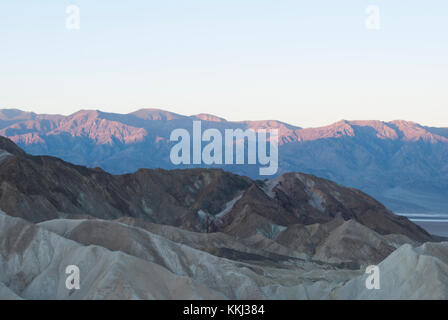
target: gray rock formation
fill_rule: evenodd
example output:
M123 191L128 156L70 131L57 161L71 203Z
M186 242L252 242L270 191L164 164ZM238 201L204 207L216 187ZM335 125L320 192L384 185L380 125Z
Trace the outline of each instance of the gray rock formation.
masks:
M52 157L32 156L24 152L8 139L0 138L0 209L0 271L0 299L371 299L422 299L447 297L448 243L431 243L437 240L405 218L396 216L376 200L356 189L346 188L327 180L299 173L288 173L267 181L256 181L216 169L164 170L140 170L134 174L115 176L100 170L76 166ZM378 263L381 285L380 290L368 290L365 284L365 267ZM67 289L65 270L71 264L80 268L80 289Z
M332 298L345 299L444 299L448 299L448 242L441 243L426 243L420 247L414 248L410 245L406 244L402 246L394 252L379 264L380 278L380 290L365 290L366 275L360 276L353 279L339 288L335 289L331 296Z
M201 234L173 227L150 224L130 218L114 221L92 219L84 220L74 220L60 219L43 222L37 225L0 213L0 299L336 299L385 299L396 298L407 299L446 298L448 294L448 243L427 243L417 248L407 244L400 247L379 264L381 275L381 290L366 290L364 268L352 269L349 264L336 263L333 258L338 256L340 252L332 252L330 259L321 255L318 260L288 249L283 249L283 255L272 251L270 245L263 249L254 244L261 242L252 239L238 240L223 234ZM349 220L339 225L327 238L337 248L345 248L344 240L338 240L345 229L357 230L366 228ZM68 290L65 286L65 268L69 265L77 265L81 272L81 290ZM372 234L363 241L368 251L382 246L380 234ZM338 257L343 261L347 251ZM360 247L362 256L365 250Z

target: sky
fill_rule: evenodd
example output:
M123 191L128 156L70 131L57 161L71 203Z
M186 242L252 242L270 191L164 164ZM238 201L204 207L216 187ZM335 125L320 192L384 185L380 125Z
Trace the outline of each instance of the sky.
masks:
M448 127L448 2L444 0L317 0L313 1L291 0L130 0L126 1L108 0L49 0L41 1L19 0L1 0L0 5L0 108L17 108L38 113L70 114L80 109L97 109L110 112L127 113L142 108L159 108L186 115L210 113L232 120L251 120L274 119L305 127L323 126L340 120L373 119L387 121L398 119L413 121L427 125ZM79 8L79 29L67 29L67 18L73 27L73 11L66 11L71 4Z

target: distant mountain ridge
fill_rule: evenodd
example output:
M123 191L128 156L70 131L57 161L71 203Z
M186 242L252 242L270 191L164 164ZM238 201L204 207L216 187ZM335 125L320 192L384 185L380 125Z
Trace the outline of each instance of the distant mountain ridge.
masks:
M279 173L298 171L312 174L360 189L375 197L395 211L408 212L437 212L448 213L448 128L435 128L401 120L388 122L372 120L354 121L342 120L331 125L317 128L302 128L275 120L234 122L209 114L186 116L158 109L143 109L127 114L108 113L97 110L82 110L68 116L39 114L13 109L2 109L0 113L0 135L8 137L29 153L55 156L74 163L91 167L100 167L111 173L131 173L141 168L180 168L171 164L169 154L172 144L169 140L170 132L177 128L191 129L193 120L201 120L203 128L232 129L262 129L275 128L279 130ZM258 178L258 170L251 166L224 166L226 170Z

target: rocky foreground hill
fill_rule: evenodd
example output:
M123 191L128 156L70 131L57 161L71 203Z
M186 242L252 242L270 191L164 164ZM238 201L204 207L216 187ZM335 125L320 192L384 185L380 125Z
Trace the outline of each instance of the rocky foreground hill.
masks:
M37 114L13 109L0 109L0 135L10 138L29 153L55 156L69 162L90 167L100 167L109 172L118 174L134 172L140 168L156 168L175 169L168 156L171 148L170 134L174 129L181 128L191 131L193 120L201 120L203 129L216 128L222 132L226 129L279 129L279 173L294 172L308 173L359 189L373 196L396 212L427 212L448 213L448 128L434 128L407 121L342 121L320 128L302 128L274 120L233 122L211 115L203 114L186 116L155 109L143 109L127 114L108 113L95 110L82 110L69 116ZM225 170L258 179L258 166L226 166Z
M0 138L0 297L4 299L303 299L412 298L448 298L448 243L438 242L428 233L405 218L395 215L380 203L359 190L343 187L333 182L302 173L287 173L270 180L259 181L225 172L219 169L159 170L142 169L132 174L112 175L100 169L91 169L74 165L53 157L28 155L7 138ZM381 289L369 291L365 286L365 267L372 264L379 265ZM82 273L80 290L67 290L65 268L69 265L77 265Z

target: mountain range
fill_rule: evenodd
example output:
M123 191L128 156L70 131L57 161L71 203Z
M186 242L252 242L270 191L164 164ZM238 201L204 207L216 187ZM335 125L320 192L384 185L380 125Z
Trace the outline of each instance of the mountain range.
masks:
M232 122L213 115L205 114L186 116L158 109L143 109L127 114L108 113L95 110L82 110L68 116L39 114L12 109L1 109L0 114L0 135L10 138L27 152L36 155L51 155L76 164L93 168L97 167L114 174L132 173L141 168L179 169L186 166L175 166L170 161L169 153L173 143L169 139L173 129L182 128L191 131L193 120L201 120L203 129L215 128L221 131L228 129L267 129L274 128L279 130L279 174L298 171L332 180L340 184L360 189L379 200L395 212L448 212L448 128L436 128L405 121L349 121L343 120L328 126L316 128L302 128L274 120ZM258 175L257 166L224 165L224 170L258 179L265 179Z
M376 200L359 190L342 186L334 182L304 173L290 172L262 181L216 169L195 168L179 170L141 169L131 174L113 175L99 168L87 168L50 156L36 156L28 154L7 138L0 137L0 299L360 299L444 299L448 298L448 243L428 233L405 217L396 215ZM381 287L378 291L365 289L365 267L376 263L381 271ZM78 266L81 273L80 290L68 290L65 286L65 269L69 264Z

